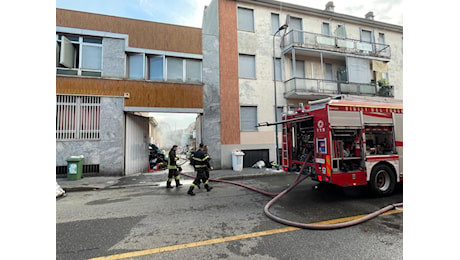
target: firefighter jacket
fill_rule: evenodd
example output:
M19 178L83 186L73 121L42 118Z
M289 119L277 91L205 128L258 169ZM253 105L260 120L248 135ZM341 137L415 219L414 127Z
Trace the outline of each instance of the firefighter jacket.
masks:
M196 151L193 156L194 163L194 167L197 169L204 168L210 168L210 164L209 162L210 158L208 154L204 151L200 149L201 150Z
M168 169L177 169L177 166L176 161L180 159L177 157L176 156L176 151L173 149L171 149L168 155Z

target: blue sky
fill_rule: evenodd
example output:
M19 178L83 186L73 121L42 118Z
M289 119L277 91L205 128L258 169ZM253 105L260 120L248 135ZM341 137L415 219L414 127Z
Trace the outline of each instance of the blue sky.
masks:
M77 0L56 0L56 7L66 9L123 17L172 24L188 26L201 28L203 9L208 0Z
M202 18L204 6L210 3L212 0L77 0L56 0L56 7L66 9L110 15L143 20L201 28ZM402 25L403 21L403 0L334 0L335 12L351 15L364 18L365 14L370 11L374 11L375 20L393 24ZM319 9L324 9L328 0L319 1L317 0L285 0L282 2L287 2ZM283 8L281 3L280 9Z

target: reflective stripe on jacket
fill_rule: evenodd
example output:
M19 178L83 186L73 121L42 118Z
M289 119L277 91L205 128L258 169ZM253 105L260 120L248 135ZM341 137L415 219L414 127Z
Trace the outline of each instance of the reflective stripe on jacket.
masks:
M172 150L169 152L168 159L168 167L166 168L171 169L177 169L176 161L180 159L177 156L176 158L176 154L174 150Z
M193 159L195 164L194 165L195 168L203 168L210 167L209 160L210 159L209 155L202 150L199 150L195 152L192 158Z

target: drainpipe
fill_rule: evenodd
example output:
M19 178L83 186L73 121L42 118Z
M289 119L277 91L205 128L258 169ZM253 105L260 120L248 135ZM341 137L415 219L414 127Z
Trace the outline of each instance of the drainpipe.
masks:
M281 30L285 30L288 26L287 24L284 24L274 33L273 38L273 72L274 92L274 101L275 117L275 121L277 121L277 114L278 116L277 107L277 101L276 80L276 68L275 39L276 34L278 34ZM276 151L275 149L276 161L276 162L278 166L280 161L279 158L279 151L278 130L278 124L276 124L275 127L275 135Z

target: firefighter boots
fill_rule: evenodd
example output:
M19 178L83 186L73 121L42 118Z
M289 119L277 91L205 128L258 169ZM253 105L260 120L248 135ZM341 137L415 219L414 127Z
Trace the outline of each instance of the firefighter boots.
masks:
M168 180L167 183L166 188L173 188L171 185L171 181Z
M176 184L176 188L181 187L179 186L183 186L182 185L178 179L175 180Z
M195 193L193 191L194 187L192 186L191 185L187 193L188 194L192 196L195 196Z
M206 183L204 187L206 188L207 192L211 191L213 188L214 187L211 187L207 184Z

